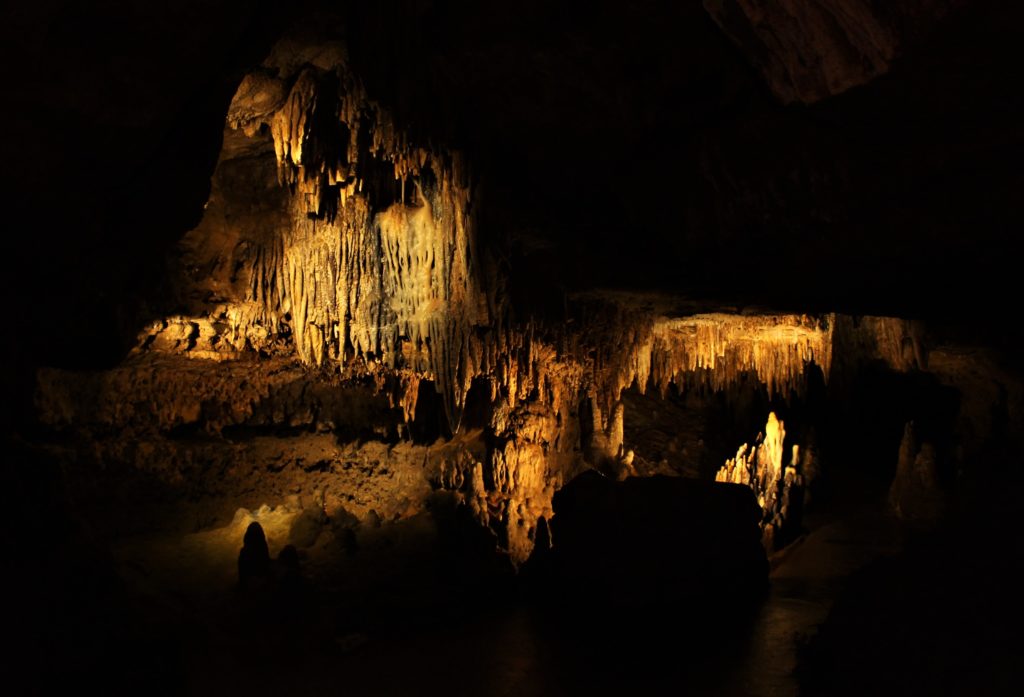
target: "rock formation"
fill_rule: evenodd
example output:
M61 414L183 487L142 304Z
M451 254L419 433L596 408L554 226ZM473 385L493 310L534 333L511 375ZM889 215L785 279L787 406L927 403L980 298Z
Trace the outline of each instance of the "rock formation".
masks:
M744 487L675 477L657 476L614 482L591 470L570 481L555 496L551 529L553 546L548 571L552 576L552 600L561 611L576 608L590 615L597 608L626 608L642 612L670 612L681 607L694 620L701 612L691 601L696 597L712 605L731 602L743 603L765 587L768 566L763 548L758 544L758 509L751 492ZM631 593L632 588L644 588L644 593Z
M921 20L914 24L917 32L924 33L956 4L958 0L934 0L889 3L884 6L865 0L826 0L818 2L785 1L768 3L757 0L704 0L704 6L717 23L748 56L778 98L784 102L798 101L809 103L837 94L887 72L909 34L905 28L909 17Z
M897 515L906 520L926 524L934 524L940 517L944 503L941 490L939 486L935 447L929 442L918 444L913 423L907 423L901 440L895 475L889 491L889 504Z
M771 412L764 430L753 445L743 444L737 451L735 458L729 459L714 477L718 481L747 485L752 489L762 510L761 524L766 548L771 552L791 540L793 535L799 531L805 486L811 484L805 473L814 472L813 453L808 448L802 456L800 445L793 445L787 464L783 465L785 433L784 424Z
M379 682L397 657L404 666L484 660L464 678L504 679L520 648L541 662L535 675L575 678L575 659L607 655L613 673L625 652L655 693L659 664L676 666L678 656L766 656L771 679L780 675L773 633L753 632L766 651L739 652L750 626L720 621L762 584L766 557L808 531L808 542L772 559L781 573L823 550L829 565L860 550L886 488L902 523L930 525L941 517L938 535L1006 556L997 532L1014 530L1024 409L1018 327L1000 301L1018 297L1017 238L1024 98L1015 90L1024 4L959 0L596 1L581 11L548 0L510 2L15 3L0 21L5 72L5 242L10 262L1 275L9 336L0 342L4 464L0 478L13 505L3 547L15 561L11 634L31 680L71 678L87 692L91 672L104 692L266 690L277 684L236 668L266 658L266 673L294 693L335 684L342 654L372 635L366 661L354 655L366 679L348 691L410 693ZM548 629L502 609L525 576L535 597L558 602L597 589L597 603L583 604L600 625L606 604L678 608L678 618L647 612L657 631L616 631L599 655L570 644L563 655L515 635ZM257 564L279 571L271 601L296 611L263 613L264 597L237 591L239 544L251 523L266 533ZM846 584L778 583L774 600L793 594L833 597ZM456 643L394 645L408 623ZM857 511L831 532L814 528L819 521ZM695 605L707 608L709 633L693 622ZM234 600L249 604L248 621L237 624ZM427 674L392 670L409 683ZM601 675L579 662L601 692Z
M637 460L638 443L628 442L627 389L664 400L671 394L738 394L752 389L774 405L805 398L811 374L841 385L878 366L901 375L929 369L922 324L890 317L787 313L687 301L673 294L601 291L564 294L562 317L524 312L513 304L502 241L482 233L477 215L482 193L465 155L449 145L413 136L367 89L352 68L346 44L306 23L283 37L261 64L244 75L226 112L222 147L201 221L178 243L169 313L145 325L130 355L112 370L77 373L45 368L37 374L36 405L44 423L90 443L76 458L79 466L133 473L164 491L187 491L197 518L211 515L204 507L254 507L295 494L318 502L328 515L399 519L422 512L432 491L444 491L466 505L516 563L530 556L538 519L550 519L552 495L578 472L595 467L619 479L655 472L698 473L696 462L673 467ZM706 4L728 31L736 30L737 11L779 41L767 70L782 97L809 100L838 91L884 70L894 55L894 31L866 5L846 13L826 3L810 9L785 6L765 14L748 2ZM764 511L763 530L768 547L784 543L798 529L804 476L820 464L810 449L783 453L784 427L772 411L761 440L738 451L715 478L751 486ZM784 66L821 49L839 62L813 63L804 74ZM773 22L807 24L808 33L772 33ZM834 29L850 42L850 51L833 51Z

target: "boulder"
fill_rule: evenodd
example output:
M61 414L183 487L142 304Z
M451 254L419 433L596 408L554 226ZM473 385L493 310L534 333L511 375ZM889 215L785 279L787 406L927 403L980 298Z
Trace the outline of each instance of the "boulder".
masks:
M760 596L766 586L768 566L759 526L761 511L749 487L660 475L616 482L592 470L578 476L555 494L551 524L554 585L564 600L583 598L623 606L690 603L694 601L733 603Z

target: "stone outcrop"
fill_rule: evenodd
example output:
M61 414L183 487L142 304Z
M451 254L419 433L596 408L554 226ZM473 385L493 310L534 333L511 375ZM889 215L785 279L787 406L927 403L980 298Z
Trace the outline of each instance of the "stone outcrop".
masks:
M889 503L896 514L904 520L925 524L935 523L941 515L944 505L943 495L939 485L935 446L929 442L918 443L913 423L907 423L901 440L895 475L889 490Z
M364 356L342 361L328 354L320 364L301 353L294 334L245 334L225 321L171 316L144 332L134 356L114 370L87 374L45 369L38 374L37 407L45 422L57 429L82 433L95 444L86 460L103 469L136 471L166 487L221 496L236 490L252 508L298 491L317 495L362 517L373 510L393 517L422 510L431 487L453 492L518 562L530 555L537 519L550 517L552 494L577 472L593 465L621 477L652 473L649 466L639 469L624 426L630 419L622 393L629 388L664 398L670 390L727 391L752 384L781 397L801 394L808 366L818 366L826 377L840 364L855 370L856 360L835 361L836 327L850 325L849 318L770 314L701 313L673 317L650 299L610 295L573 300L579 329L531 327L475 334L469 344L481 358L453 403L477 402L471 421L452 441L429 442L445 433L425 426L431 419L449 423L441 395L423 402L436 388L430 367L395 366ZM781 424L770 417L764 444L742 450L720 478L753 486L765 511L765 535L799 524L799 510L789 491L798 490L806 456L783 467ZM878 337L901 336L898 321L867 317L856 325L862 359L891 360L893 370L907 369L906 351L891 349ZM225 510L242 504L224 500ZM343 445L356 438L371 442Z
M714 20L747 56L749 60L760 72L776 97L786 103L797 101L811 103L864 83L887 72L899 54L905 39L910 38L906 22L913 17L916 34L924 33L956 4L957 0L929 0L880 4L864 0L820 0L813 2L794 0L767 2L759 0L704 0L704 6Z
M715 476L716 481L746 485L752 489L762 510L761 525L765 547L771 552L782 546L799 534L805 487L811 483L807 475L816 471L813 449L793 445L788 459L785 452L785 431L783 422L772 411L769 415L763 434L759 434L755 444L742 444L733 458L728 460Z
M617 483L591 470L572 480L555 495L551 532L551 554L546 571L551 574L549 599L564 611L575 607L591 612L593 607L667 610L691 604L696 597L707 603L744 603L766 587L768 566L764 550L759 543L758 508L749 489L738 486L673 477L632 478Z
M407 368L430 375L444 399L449 420L457 428L474 356L469 354L470 328L492 323L492 307L481 289L469 177L458 153L413 146L384 109L370 99L347 65L344 46L330 40L286 39L242 82L229 109L224 147L204 221L182 241L182 266L187 269L212 269L213 281L205 279L190 294L205 317L189 321L195 326L222 326L220 346L267 351L273 338L288 333L295 352L308 365L341 364L353 358L380 362L391 368ZM265 202L238 181L255 183L270 196ZM164 344L170 327L150 329Z

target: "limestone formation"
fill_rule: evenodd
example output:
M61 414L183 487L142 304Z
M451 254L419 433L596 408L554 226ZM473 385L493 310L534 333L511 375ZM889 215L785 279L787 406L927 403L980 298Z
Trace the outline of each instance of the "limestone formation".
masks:
M622 479L656 471L695 474L695 462L676 470L640 462L626 434L630 417L622 394L629 389L665 398L671 393L762 390L769 400L800 399L814 370L827 382L853 379L867 363L878 362L899 373L925 370L929 360L919 324L894 318L726 309L654 294L597 291L567 295L564 318L517 316L506 291L505 267L498 264L477 223L479 192L464 156L451 148L414 139L353 73L343 43L289 34L241 82L226 114L223 146L203 218L178 244L177 312L149 321L130 356L113 370L76 374L44 368L37 376L36 407L48 427L86 432L96 444L81 459L103 469L134 472L173 490L186 488L203 500L211 492L236 492L251 507L288 495L318 496L326 514L399 520L423 513L431 491L443 491L465 506L517 563L526 559L534 546L536 520L550 518L552 496L568 479L591 467ZM766 541L782 541L799 522L800 488L818 463L812 448L783 453L785 431L773 412L760 442L742 447L716 478L751 486L762 508ZM884 46L865 70L881 70L891 55ZM847 77L826 76L826 89L841 88ZM857 47L874 35L870 22L856 40ZM805 10L819 19L832 9Z
M889 490L889 504L898 516L906 520L918 523L929 524L936 522L941 515L943 507L943 497L938 482L935 446L930 443L918 443L913 423L906 423L901 441L895 475Z
M929 0L919 3L889 3L882 5L865 0L821 0L814 2L795 0L764 2L760 0L704 0L704 7L719 26L746 54L761 73L776 96L783 102L814 102L861 84L887 72L906 38L902 22L910 15L918 20L918 32L929 28L956 4L955 0Z
M784 425L772 411L769 415L764 431L753 445L745 444L740 446L735 457L726 461L725 465L717 472L715 480L747 485L752 489L762 510L761 524L766 548L772 550L788 541L785 536L793 526L799 526L803 497L803 489L808 482L805 478L805 471L812 468L807 461L801 458L799 446L792 446L789 462L784 466L785 452L784 448L785 434Z
M967 576L995 580L992 608L1018 597L1012 567L1024 412L1017 325L1002 306L1019 296L1016 252L1024 114L1018 74L1024 3L953 0L723 0L587 4L436 2L139 2L13 3L4 9L5 117L6 299L3 490L11 502L4 546L14 587L4 625L31 685L74 683L81 693L158 691L315 693L329 686L358 694L553 692L686 692L796 692L793 676L830 672L820 652L795 652L791 608L800 627L859 609L849 598L883 599L901 574L924 624L892 602L872 611L894 622L858 622L836 658L861 668L865 634L928 650L954 636L985 638L986 614L954 613ZM995 650L994 670L961 671L974 694L1007 677L1013 646L976 640L966 662ZM763 600L769 559L779 588L759 611L743 601ZM875 656L910 668L924 664L887 647ZM905 537L902 528L939 522L938 536ZM888 511L878 508L877 485L892 475ZM865 671L861 683L896 685L882 670ZM939 641L918 640L934 623Z
M258 580L268 580L271 572L271 563L266 538L261 525L257 522L253 522L248 526L243 539L243 544L238 557L238 569L239 583L244 587L252 584Z

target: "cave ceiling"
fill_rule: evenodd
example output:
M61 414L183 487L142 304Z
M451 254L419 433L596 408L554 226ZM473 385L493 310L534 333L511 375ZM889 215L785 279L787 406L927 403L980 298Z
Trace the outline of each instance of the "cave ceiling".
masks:
M513 267L508 288L525 313L546 313L557 294L601 287L662 291L809 311L833 310L939 317L986 313L1012 294L1010 245L1022 148L1015 50L1022 11L1013 3L918 0L882 4L861 0L803 3L697 2L595 3L584 11L549 2L221 3L35 3L6 10L4 53L9 76L4 108L9 152L4 181L12 197L16 268L7 278L27 354L65 365L111 363L124 354L170 293L167 269L175 244L200 221L225 132L224 115L243 76L261 63L277 40L305 22L308 34L344 41L352 71L413 141L463 152L482 197L477 211L482 236L501 245Z

